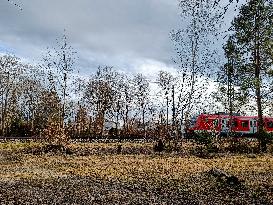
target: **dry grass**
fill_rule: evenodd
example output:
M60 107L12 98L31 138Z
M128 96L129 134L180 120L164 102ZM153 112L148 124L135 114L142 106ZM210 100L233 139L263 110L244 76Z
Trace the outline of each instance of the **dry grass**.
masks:
M10 151L5 154L2 153L2 163L0 163L0 176L2 179L21 178L27 177L32 178L50 178L58 176L67 176L71 175L82 176L90 176L103 179L136 180L144 178L148 180L153 180L156 178L182 180L188 176L204 172L212 168L217 167L240 177L250 184L261 183L258 181L248 180L249 173L273 173L273 158L270 154L262 155L256 155L255 158L251 158L246 155L236 155L220 156L210 159L203 159L192 156L181 156L174 154L128 154L125 151L121 154L115 154L116 144L74 144L70 146L73 150L78 150L84 148L90 151L90 155L84 156L80 156L76 154L72 155L56 155L52 154L36 155L20 153L23 148L40 145L37 143L8 143L4 144L0 144L0 149ZM143 149L143 144L133 144L127 143L122 145L124 150L135 150ZM104 152L108 150L111 154L91 154L95 149ZM152 149L152 144L145 144L146 148Z
M39 155L27 154L21 151L32 146L38 147L42 145L35 143L7 143L5 144L0 144L1 153L0 158L0 181L33 180L53 180L64 177L71 177L90 178L96 180L107 182L116 182L133 184L143 182L157 185L163 182L175 182L186 186L195 192L201 191L206 192L203 187L209 185L202 182L205 172L213 168L217 167L237 176L243 181L244 185L253 189L266 186L273 189L273 158L270 154L250 156L246 155L232 155L220 156L209 159L203 159L193 156L168 153L158 154L152 154L152 144L138 144L130 143L122 144L123 153L119 154L114 152L118 144L104 144L100 143L88 144L74 144L69 146L75 153L71 155L57 154L43 154ZM80 149L89 150L89 154L81 156ZM140 154L135 153L140 150ZM102 152L102 154L97 153Z

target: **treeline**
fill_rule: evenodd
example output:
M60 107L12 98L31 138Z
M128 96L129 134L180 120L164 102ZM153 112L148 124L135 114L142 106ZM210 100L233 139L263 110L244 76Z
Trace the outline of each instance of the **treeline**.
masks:
M145 138L181 136L192 115L202 112L210 112L224 111L232 115L236 112L240 113L252 111L258 113L258 133L263 149L267 148L264 136L263 119L264 114L272 114L273 85L272 81L273 49L273 5L271 0L250 0L239 8L239 13L231 23L230 29L225 33L227 41L223 47L226 58L224 62L219 59L218 52L214 45L217 43L215 36L219 37L223 17L232 1L224 9L218 1L196 1L192 3L185 0L180 0L181 18L187 20L183 28L171 32L171 37L178 57L174 59L178 66L178 72L174 74L164 71L159 72L152 81L141 74L129 75L107 66L98 68L90 77L80 77L76 71L77 54L69 44L65 35L54 48L48 49L39 65L29 65L21 62L18 57L6 55L0 57L0 135L5 137L12 136L24 137L29 136L41 137L45 136L74 137L140 137ZM214 88L216 83L220 87L216 92Z
M188 111L195 99L201 103L200 97L205 85L203 79L199 81L200 89L195 95L189 95L190 90L187 86L190 82L190 76L185 73L173 75L165 71L160 71L155 82L151 82L143 74L127 75L110 67L98 67L95 73L88 77L82 77L75 74L74 67L75 51L67 43L65 35L60 45L48 51L39 65L32 65L24 63L17 57L10 55L4 55L0 57L0 114L0 137L30 137L44 138L51 137L92 138L102 137L125 138L152 138L182 136L184 119L189 117ZM157 88L151 89L151 83Z

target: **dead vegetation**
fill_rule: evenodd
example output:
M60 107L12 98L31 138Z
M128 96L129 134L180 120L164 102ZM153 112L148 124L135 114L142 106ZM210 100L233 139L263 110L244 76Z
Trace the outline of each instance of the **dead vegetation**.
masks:
M201 158L190 154L189 150L193 148L193 144L183 144L183 152L170 152L164 151L160 153L154 153L152 143L141 144L137 143L81 143L68 145L71 155L64 152L42 152L38 154L30 150L44 149L45 144L35 143L18 143L0 143L1 156L0 170L1 203L21 204L32 203L52 204L51 202L59 204L95 204L134 204L138 203L151 204L179 204L183 203L190 204L208 204L212 202L216 204L272 204L273 180L273 158L271 154L256 154L252 157L248 154L236 154L216 155L210 158ZM229 177L235 176L239 183L229 183ZM216 168L221 171L219 177L211 173ZM226 173L227 178L221 174Z

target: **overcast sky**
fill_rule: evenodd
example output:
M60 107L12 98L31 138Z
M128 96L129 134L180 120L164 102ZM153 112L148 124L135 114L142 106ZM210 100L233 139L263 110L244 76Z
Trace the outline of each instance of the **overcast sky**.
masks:
M172 58L175 54L173 44L169 37L171 30L181 26L181 22L177 0L70 0L14 0L14 2L20 4L23 10L21 11L6 0L0 0L0 52L10 52L27 59L31 61L38 61L48 46L50 47L55 45L56 39L61 37L65 28L70 43L78 53L78 63L77 68L80 68L80 72L86 74L90 74L100 65L108 65L113 66L118 69L134 72L144 72L148 74L152 74L159 69L172 69Z
M56 45L56 39L61 37L65 28L69 43L77 52L78 58L78 62L74 69L79 70L81 74L88 75L94 72L99 65L105 65L114 66L116 69L134 73L141 72L147 75L154 75L161 69L173 72L175 68L172 59L175 56L173 44L169 37L170 31L183 27L183 21L179 15L178 0L13 0L13 2L21 5L22 11L10 3L6 0L0 0L0 52L4 53L9 52L32 62L39 62L47 47L51 47Z

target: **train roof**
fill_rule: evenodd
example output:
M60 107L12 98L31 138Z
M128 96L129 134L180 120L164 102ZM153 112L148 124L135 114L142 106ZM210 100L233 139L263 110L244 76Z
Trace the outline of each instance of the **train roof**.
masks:
M236 116L237 119L246 120L252 119L256 119L259 117L255 116Z
M211 114L203 113L198 116L200 116L210 118L228 118L231 116L225 113L221 114L220 112L220 114L216 113L217 114ZM232 115L232 118L240 119L243 120L256 119L259 117L255 116L241 116L237 114L236 115ZM272 120L273 120L273 117L265 116L263 116L263 119Z
M222 117L229 117L229 115L223 114L211 114L203 113L198 116L207 117L217 118Z

